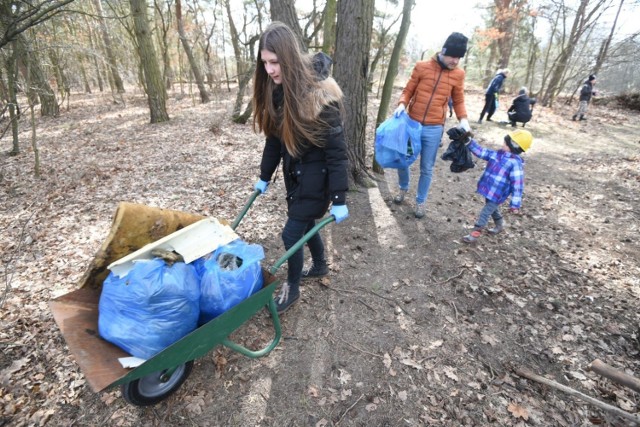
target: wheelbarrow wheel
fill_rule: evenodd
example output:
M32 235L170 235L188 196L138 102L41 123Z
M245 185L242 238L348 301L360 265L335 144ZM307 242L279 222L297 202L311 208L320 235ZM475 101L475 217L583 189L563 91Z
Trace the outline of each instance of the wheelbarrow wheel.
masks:
M171 376L166 378L166 370L156 372L128 383L121 386L121 391L125 400L131 404L138 406L144 406L153 405L158 403L166 398L177 390L187 378L191 372L193 367L193 361L190 361L177 367Z

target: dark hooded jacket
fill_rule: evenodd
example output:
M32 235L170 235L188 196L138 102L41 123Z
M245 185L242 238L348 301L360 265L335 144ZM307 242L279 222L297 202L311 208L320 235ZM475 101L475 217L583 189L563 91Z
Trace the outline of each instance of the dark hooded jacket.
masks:
M589 102L591 98L594 93L592 81L586 80L581 88L579 100Z
M530 98L524 93L520 93L513 101L508 111L509 120L512 122L519 122L526 123L531 120L532 116L532 107L536 102L536 98Z
M323 140L325 144L322 148L306 143L301 155L295 158L290 155L282 141L274 136L267 137L260 167L260 179L269 182L281 161L287 194L288 216L295 219L306 220L322 218L331 203L344 206L348 187L348 160L341 111L336 102L324 106L318 118L328 124ZM342 93L336 82L329 75L331 60L327 55L320 53L313 58L313 66L321 83L321 89L331 93L336 98L341 97ZM273 97L275 106L282 106L284 102L282 86L278 85Z

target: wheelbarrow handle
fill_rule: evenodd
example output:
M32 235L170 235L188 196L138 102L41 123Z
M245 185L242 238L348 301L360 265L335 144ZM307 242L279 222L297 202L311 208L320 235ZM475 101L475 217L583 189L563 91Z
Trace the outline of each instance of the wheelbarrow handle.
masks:
M297 242L293 246L273 265L269 271L274 276L276 272L279 267L280 267L309 240L321 229L326 225L334 221L335 221L335 217L332 215L323 219L318 223Z
M256 189L253 193L249 198L242 210L234 221L231 226L232 229L235 230L248 211L251 206L255 200L261 193L261 191Z

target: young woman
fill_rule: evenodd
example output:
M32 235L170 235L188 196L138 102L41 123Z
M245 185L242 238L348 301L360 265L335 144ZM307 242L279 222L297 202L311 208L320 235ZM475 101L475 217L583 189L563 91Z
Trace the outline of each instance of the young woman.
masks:
M260 37L254 83L253 108L254 112L253 127L266 135L266 141L260 167L260 179L254 188L264 193L272 176L281 162L285 181L288 217L282 233L285 249L289 249L314 227L317 219L322 218L331 204L330 213L338 223L347 218L346 193L348 189L348 160L342 125L342 91L333 78L329 77L331 59L322 53L311 56L302 52L299 42L290 28L279 22L272 22ZM283 285L279 296L276 301L278 312L284 312L300 297L299 285L302 278L327 275L328 271L323 241L319 233L307 242L312 258L312 267L303 273L304 255L302 248L289 258L287 282Z

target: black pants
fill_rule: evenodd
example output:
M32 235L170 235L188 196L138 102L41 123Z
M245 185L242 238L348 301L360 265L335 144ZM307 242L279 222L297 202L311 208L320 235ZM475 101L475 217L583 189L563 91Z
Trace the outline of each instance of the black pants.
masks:
M487 119L490 120L493 114L495 113L496 109L496 95L494 94L485 94L485 104L482 111L480 116L480 120L484 119L485 114L487 115Z

